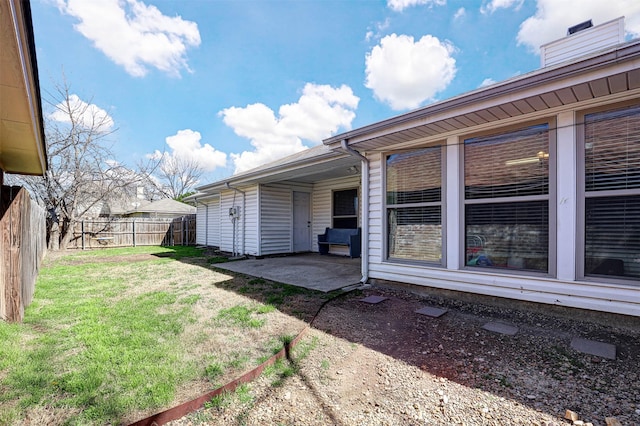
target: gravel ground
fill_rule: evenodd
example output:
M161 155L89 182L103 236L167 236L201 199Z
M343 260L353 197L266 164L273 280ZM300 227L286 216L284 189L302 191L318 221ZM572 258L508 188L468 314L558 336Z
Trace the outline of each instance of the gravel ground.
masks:
M331 301L322 310L294 353L295 362L287 368L271 371L222 401L214 401L205 408L172 423L178 425L212 424L281 425L549 425L578 424L609 425L614 417L621 425L640 425L640 329L631 326L615 327L542 313L487 306L448 299L423 297L397 290L374 288L351 293ZM615 344L618 358L610 360L578 352L569 347L573 336ZM481 328L488 321L501 321L517 326L519 330L515 336L498 334ZM416 310L425 306L437 306L450 309L443 317L435 318L415 314ZM370 305L359 300L368 295L381 295L389 298L380 304ZM565 419L566 409L575 412L579 419L578 423Z

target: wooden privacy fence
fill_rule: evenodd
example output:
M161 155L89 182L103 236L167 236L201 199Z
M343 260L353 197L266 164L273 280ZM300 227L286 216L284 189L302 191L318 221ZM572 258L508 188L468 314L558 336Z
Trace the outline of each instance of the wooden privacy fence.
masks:
M156 246L163 245L167 246L180 245L196 245L196 215L187 215L175 219L127 218L109 218L84 220L75 224L73 231L73 236L68 248L73 249L86 249L112 247Z
M24 188L16 187L2 186L0 201L0 226L2 238L0 240L0 302L0 319L13 322L22 322L24 315L24 309L32 302L38 271L46 250L46 226L45 211L32 200L29 194Z

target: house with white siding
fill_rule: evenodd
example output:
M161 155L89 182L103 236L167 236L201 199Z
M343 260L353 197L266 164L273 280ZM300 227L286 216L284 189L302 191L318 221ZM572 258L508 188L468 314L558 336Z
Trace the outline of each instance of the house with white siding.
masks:
M197 206L197 244L219 247L223 251L239 255L259 256L317 251L317 235L323 233L327 227L342 228L357 228L359 219L360 159L339 151L320 145L258 168L197 188L197 193L185 200ZM333 247L332 253L340 253L340 247Z
M624 22L622 18L601 25L587 28L541 48L541 69L376 123L329 138L320 146L286 159L198 189L198 218L212 218L216 225L198 220L198 242L251 256L317 250L315 237L327 227L360 227L362 231L362 282L393 282L628 315L640 316L640 40L624 41ZM349 209L349 199L359 204Z

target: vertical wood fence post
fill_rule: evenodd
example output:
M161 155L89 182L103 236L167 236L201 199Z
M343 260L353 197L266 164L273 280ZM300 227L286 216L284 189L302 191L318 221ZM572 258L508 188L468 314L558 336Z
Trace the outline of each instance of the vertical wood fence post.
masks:
M85 232L84 221L85 220L81 221L81 236L82 246L82 250L85 250Z
M136 234L135 223L135 219L133 219L132 224L132 231L133 247L136 247Z

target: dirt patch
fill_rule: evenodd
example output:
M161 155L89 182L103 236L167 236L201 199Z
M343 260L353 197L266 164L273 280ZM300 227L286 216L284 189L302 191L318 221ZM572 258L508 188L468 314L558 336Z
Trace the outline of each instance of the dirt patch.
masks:
M605 423L605 417L615 417L624 425L640 424L640 387L637 367L640 363L640 331L610 327L548 315L441 299L430 299L399 291L376 288L334 299L324 307L314 322L314 328L303 341L313 342L313 349L295 364L295 374L283 381L273 376L266 375L250 385L251 398L232 396L229 404L209 408L183 418L174 424L262 424L347 425L380 424L548 425L571 423L563 418L566 409L574 410L582 420L598 425ZM571 337L581 337L615 344L619 354L615 361L576 352L570 346ZM484 330L481 326L490 321L506 322L519 327L516 336L508 336ZM427 305L448 308L448 313L438 319L416 314L416 310ZM376 305L365 304L359 300L369 294L387 296L388 300Z

